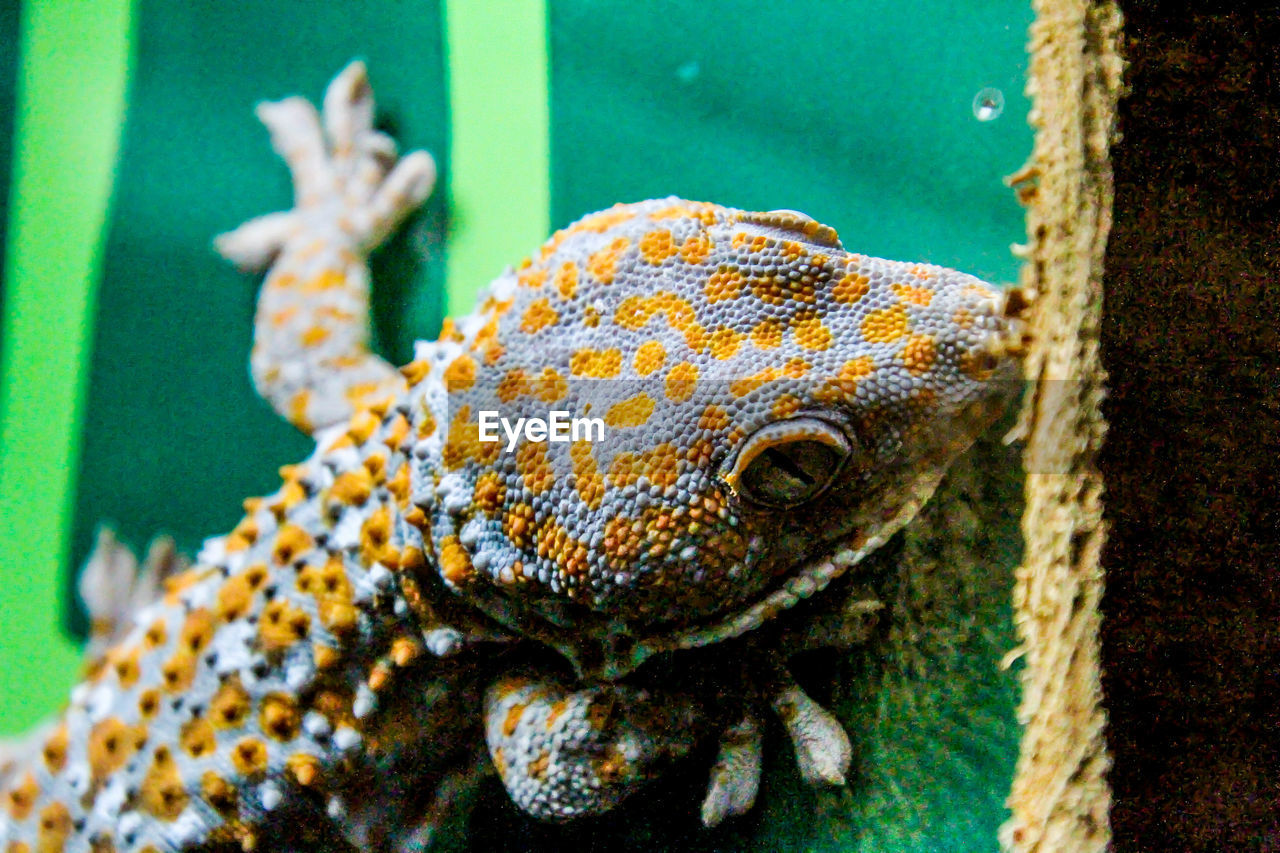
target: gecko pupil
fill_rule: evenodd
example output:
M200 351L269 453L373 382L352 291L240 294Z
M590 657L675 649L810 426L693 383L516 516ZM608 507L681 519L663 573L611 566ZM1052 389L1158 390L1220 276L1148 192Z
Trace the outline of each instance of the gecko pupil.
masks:
M777 507L795 506L811 500L827 487L839 469L842 456L838 449L824 442L812 440L797 440L771 447L757 455L742 474L742 484L747 494L759 503Z

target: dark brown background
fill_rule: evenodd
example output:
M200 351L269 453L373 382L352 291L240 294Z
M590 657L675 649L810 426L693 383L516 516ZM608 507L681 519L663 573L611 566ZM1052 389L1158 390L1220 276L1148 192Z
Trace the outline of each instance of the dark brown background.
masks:
M1124 6L1130 96L1120 106L1122 140L1113 150L1116 183L1115 224L1108 250L1102 357L1111 376L1110 430L1102 458L1111 528L1103 634L1104 687L1110 711L1115 850L1280 850L1280 754L1274 734L1280 719L1280 583L1277 578L1280 514L1276 456L1280 446L1280 336L1277 332L1280 254L1280 12L1244 10L1247 4L1128 3Z

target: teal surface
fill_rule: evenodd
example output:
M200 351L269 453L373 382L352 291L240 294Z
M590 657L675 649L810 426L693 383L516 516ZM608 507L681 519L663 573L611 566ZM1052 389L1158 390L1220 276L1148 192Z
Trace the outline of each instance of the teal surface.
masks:
M675 0L641 3L552 0L551 7L552 201L554 227L609 204L673 194L751 209L796 208L837 229L847 249L887 258L925 261L961 269L996 282L1012 282L1018 271L1008 245L1025 240L1024 216L1001 178L1019 169L1031 150L1032 134L1024 118L1025 36L1032 17L1030 6L1017 0L897 3L888 0L700 3ZM973 111L974 96L986 87L1001 90L1006 104L999 119L979 122Z
M1015 280L1018 266L1007 247L1024 239L1023 214L1000 179L1020 167L1032 147L1023 92L1029 6L1014 2L651 2L550 0L547 7L549 184L547 219L553 228L612 203L673 194L754 209L796 208L836 227L851 251L955 266L999 283ZM236 523L241 498L273 490L278 466L304 457L310 444L256 398L246 375L255 284L212 254L211 236L288 202L287 178L250 111L257 100L298 93L317 98L327 80L353 56L367 60L384 122L406 148L427 148L448 177L451 126L448 57L439 2L424 0L348 4L258 0L236 5L138 0L135 61L99 294L73 533L73 564L84 558L97 523L109 520L135 547L162 530L189 549ZM993 557L980 581L931 606L934 620L894 626L928 641L896 645L888 668L862 657L831 661L811 674L856 735L858 783L846 793L801 790L785 747L772 732L768 783L756 813L712 834L695 827L691 805L704 781L694 773L598 825L550 829L522 819L495 788L485 790L472 834L499 849L561 849L567 842L594 849L992 850L1016 753L1016 679L995 664L1014 643L1008 599L1017 552L1016 489L1004 482L981 497L1002 512L973 540ZM405 361L412 340L436 332L444 304L445 246L451 227L485 220L481 209L446 211L446 194L440 193L376 261L375 334L386 356ZM1001 90L1004 113L986 122L974 116L973 98L984 87ZM17 689L0 701L0 732L31 715ZM495 252L486 275L494 275L532 246ZM524 140L498 128L494 137L515 151ZM1009 466L1010 458L988 449L988 467ZM470 233L472 267L486 262ZM458 274L450 289L475 287Z

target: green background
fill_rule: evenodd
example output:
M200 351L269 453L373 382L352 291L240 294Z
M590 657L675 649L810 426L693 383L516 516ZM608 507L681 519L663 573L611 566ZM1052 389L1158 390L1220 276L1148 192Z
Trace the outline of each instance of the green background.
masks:
M288 202L287 178L250 111L256 100L300 93L316 99L327 80L353 56L367 60L384 123L407 148L429 149L441 168L441 185L425 210L375 261L375 336L389 358L406 360L413 338L432 336L445 310L464 312L475 289L536 246L551 228L616 202L673 194L753 209L798 208L837 228L847 248L876 255L945 264L1003 283L1017 278L1009 244L1023 239L1023 216L1001 179L1022 164L1032 143L1022 94L1029 6L1018 2L649 2L574 0L440 3L408 0L347 4L281 0L236 4L113 0L94 4L59 1L23 4L21 20L0 12L0 157L12 153L13 190L6 208L0 414L0 729L14 733L55 709L75 676L75 646L61 627L84 624L69 590L98 523L108 520L137 548L153 533L169 532L187 549L235 524L243 496L273 490L277 466L305 456L309 444L256 399L246 374L255 284L212 255L211 236ZM985 632L954 692L1005 746L986 762L949 775L942 762L923 773L950 797L915 797L908 787L897 812L877 813L903 830L879 836L893 849L948 849L957 838L991 845L1016 749L1013 676L990 676L1001 651L1013 645L1003 576L992 588L996 603L973 615ZM778 819L732 830L769 846L814 847L849 837L776 797L760 812ZM974 94L988 85L1002 90L1007 104L1000 119L980 123L971 110ZM711 835L699 844L746 843L740 835ZM1004 566L1016 560L1009 529ZM954 720L966 709L930 710ZM963 790L986 773L989 785Z

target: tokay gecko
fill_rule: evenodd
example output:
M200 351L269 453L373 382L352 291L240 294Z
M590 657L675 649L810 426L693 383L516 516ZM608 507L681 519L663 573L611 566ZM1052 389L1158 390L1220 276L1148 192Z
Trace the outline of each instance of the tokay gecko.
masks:
M242 521L151 594L92 663L65 710L0 777L0 850L422 849L462 777L492 766L519 807L549 821L605 812L701 742L718 746L701 815L708 826L752 807L761 773L762 720L775 713L791 738L802 777L816 784L844 783L851 743L839 723L788 676L787 656L810 646L858 643L877 605L837 581L915 516L950 464L999 415L1018 372L1024 300L957 271L847 253L833 229L795 211L750 212L673 198L619 205L576 221L490 285L472 315L451 322L398 371L368 350L368 255L432 190L435 165L423 151L404 156L372 125L373 101L362 65L354 63L330 84L321 112L297 97L258 110L294 179L295 209L258 218L218 240L218 249L246 269L266 268L250 368L259 391L284 416L317 439L313 456L285 468L276 494L247 500Z

